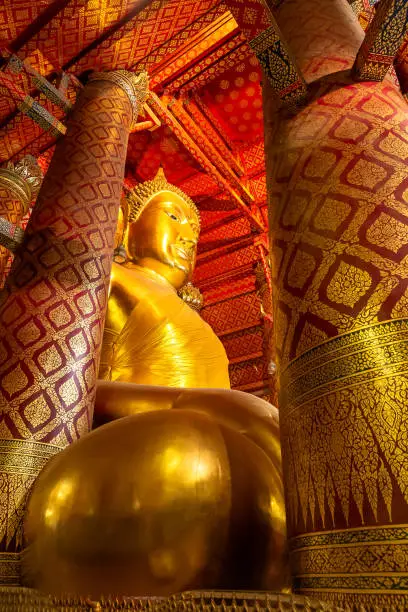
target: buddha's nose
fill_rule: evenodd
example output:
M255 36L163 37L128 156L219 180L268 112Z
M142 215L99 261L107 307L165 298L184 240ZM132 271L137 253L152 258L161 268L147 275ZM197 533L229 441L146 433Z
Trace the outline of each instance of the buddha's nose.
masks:
M189 225L184 225L182 231L181 230L180 240L184 243L189 245L187 246L193 247L197 245L197 238L194 232L190 226Z

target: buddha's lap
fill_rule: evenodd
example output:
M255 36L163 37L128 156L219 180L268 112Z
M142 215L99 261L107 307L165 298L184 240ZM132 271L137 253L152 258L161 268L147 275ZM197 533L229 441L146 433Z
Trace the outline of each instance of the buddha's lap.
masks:
M120 558L126 557L146 583L155 583L155 571L146 569L154 552L164 550L183 567L185 578L198 572L225 552L232 531L240 538L240 529L250 529L269 550L274 550L273 558L281 558L284 545L284 509L280 471L257 445L236 431L195 410L178 409L152 412L122 419L101 427L55 457L40 476L30 501L26 524L26 532L31 551L30 564L48 575L43 559L53 559L54 566L63 566L63 574L80 560L85 573L103 558L115 566ZM44 578L41 586L53 590L52 584ZM189 583L178 584L177 580L170 588L181 588Z
M263 449L275 464L280 466L280 449L278 416L277 409L266 401L247 393L225 389L186 389L163 387L155 387L116 382L100 381L96 397L95 412L99 424L109 422L118 418L165 409L192 410L211 418L217 423L222 424L236 431L245 435Z

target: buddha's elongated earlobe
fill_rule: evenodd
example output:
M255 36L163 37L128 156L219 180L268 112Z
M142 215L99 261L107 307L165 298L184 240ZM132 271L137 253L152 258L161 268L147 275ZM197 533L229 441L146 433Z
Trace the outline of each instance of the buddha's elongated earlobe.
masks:
M122 198L118 215L118 219L116 231L115 236L115 246L114 250L113 259L116 263L120 264L124 264L127 260L126 242L127 240L128 226L129 221L128 216L128 204L126 198Z
M204 304L204 300L200 290L196 287L190 282L189 282L179 289L178 294L183 300L187 304L196 311L200 312Z
M122 264L126 263L127 259L127 256L126 249L123 243L115 249L113 259L115 263Z

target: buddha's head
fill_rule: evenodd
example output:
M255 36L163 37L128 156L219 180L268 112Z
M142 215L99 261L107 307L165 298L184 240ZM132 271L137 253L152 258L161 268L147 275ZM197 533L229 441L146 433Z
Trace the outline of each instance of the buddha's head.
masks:
M150 269L167 279L177 290L191 280L195 265L197 244L199 235L200 221L198 210L192 200L178 188L167 182L162 169L160 169L154 180L139 184L128 194L129 220L126 236L126 249L128 261Z

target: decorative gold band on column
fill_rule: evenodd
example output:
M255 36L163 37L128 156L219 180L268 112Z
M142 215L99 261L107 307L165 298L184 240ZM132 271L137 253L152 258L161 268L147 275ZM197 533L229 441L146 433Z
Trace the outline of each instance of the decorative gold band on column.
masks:
M12 546L17 549L21 549L23 543L22 532L22 525L25 509L25 501L34 481L49 459L62 450L60 447L29 440L0 440L0 538L3 550ZM18 585L20 581L20 552L9 551L0 553L0 585Z
M23 475L37 476L51 457L61 451L61 447L30 440L8 439L10 440L0 440L0 473L16 474Z
M8 553L0 552L0 587L6 585L14 586L18 586L21 582L21 553Z
M408 524L376 527L367 527L306 534L291 540L291 552L292 566L295 577L295 588L303 593L329 601L335 601L341 605L347 598L347 604L355 603L361 605L386 607L400 605L406 610L408 606Z
M108 81L112 82L124 90L130 101L133 113L132 122L132 128L137 122L137 118L141 108L146 100L149 92L149 80L147 72L141 72L137 74L124 70L118 70L111 72L97 72L90 75L89 81Z
M290 363L282 374L282 393L286 408L292 410L300 408L311 400L329 393L361 384L398 373L402 369L408 371L408 318L387 321L352 331L329 340L308 351Z

